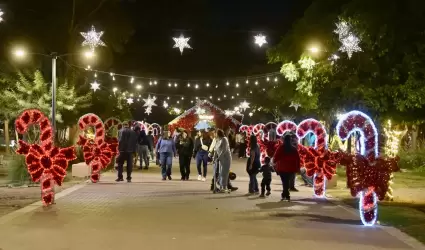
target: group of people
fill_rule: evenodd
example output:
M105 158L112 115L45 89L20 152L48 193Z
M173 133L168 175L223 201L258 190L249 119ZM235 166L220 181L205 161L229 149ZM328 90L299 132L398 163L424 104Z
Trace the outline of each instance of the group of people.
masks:
M223 130L199 131L194 140L187 131L181 131L177 137L172 137L170 131L164 131L154 148L152 133L147 134L136 125L132 130L127 123L119 133L119 148L120 154L117 160L118 164L118 175L117 182L123 181L123 163L127 161L127 181L131 183L131 177L133 161L133 153L137 151L140 156L140 169L145 162L145 169L149 169L149 157L153 158L154 151L161 169L162 180L172 180L172 165L174 157L179 157L180 172L182 182L190 179L190 161L195 158L199 181L206 181L209 161L213 163L215 177L212 181L211 189L217 188L219 192L228 193L237 189L231 185L229 176L232 159L232 152L228 137ZM282 182L283 187L282 200L290 200L290 191L297 191L294 185L296 173L300 173L306 185L313 184L301 167L297 146L298 140L294 134L288 134L283 137L283 143L277 149L272 158L266 157L265 164L261 167L260 156L261 152L257 140L257 136L250 135L250 150L247 162L247 170L249 177L249 193L258 194L262 197L270 195L271 191L272 172L276 172ZM244 157L246 148L244 136L238 138L239 152L244 151L238 157ZM259 188L257 178L258 173L263 173L263 178L261 184L261 195Z

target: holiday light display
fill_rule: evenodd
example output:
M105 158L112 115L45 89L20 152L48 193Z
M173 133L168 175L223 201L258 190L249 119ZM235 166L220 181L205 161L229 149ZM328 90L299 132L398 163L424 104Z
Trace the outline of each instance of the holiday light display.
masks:
M4 13L0 8L0 22L3 22L5 20L1 17L5 14Z
M149 131L152 131L152 134L155 136L161 135L162 129L160 125L156 123L152 123L149 127Z
M155 96L151 97L149 94L147 99L143 99L144 103L145 102L143 106L146 107L145 112L145 113L149 115L150 114L152 110L152 106L157 106L157 104L155 102L157 98Z
M41 198L44 206L48 206L54 202L54 184L61 185L67 173L66 171L70 161L76 159L75 147L61 148L54 146L53 135L53 130L50 122L47 116L40 111L35 109L25 110L16 120L15 123L16 131L20 134L24 134L28 132L29 128L38 124L40 132L39 143L30 144L22 140L18 140L19 147L15 153L25 155L25 161L32 181L41 183Z
M313 188L315 196L321 198L325 197L326 191L326 181L331 179L336 172L336 163L338 162L337 155L327 150L327 134L325 129L321 123L314 119L306 119L298 125L296 133L299 139L302 139L310 133L315 134L315 143L313 148L303 148L300 152L300 156L303 160L304 165L307 171L306 174L309 176L313 176Z
M100 84L95 81L92 83L91 84L91 88L95 93L95 91L100 89Z
M293 107L295 110L296 112L300 106L301 108L301 104L293 102L292 101L289 107Z
M255 45L256 44L260 47L261 47L265 44L267 44L266 36L265 36L261 34L254 36L255 41Z
M108 144L105 140L105 129L104 125L102 121L97 115L93 114L86 114L79 119L78 123L80 131L84 131L90 127L93 127L95 131L95 135L93 139L88 138L85 136L80 135L77 144L82 147L86 164L90 166L91 170L91 181L94 183L98 182L100 178L100 173L101 169L105 168L111 162L113 157L116 152L116 144Z
M278 136L282 136L287 132L291 132L296 133L297 127L297 125L293 122L288 120L284 120L278 124L276 128L276 132Z
M192 48L188 43L188 42L190 39L190 37L186 38L182 35L181 35L178 37L173 39L175 43L176 44L172 47L174 48L178 48L180 51L182 55L185 48L192 49Z
M102 36L104 32L103 31L97 32L96 31L94 26L92 26L91 30L88 32L82 32L80 33L84 38L85 39L83 43L82 42L82 46L87 46L93 51L94 51L96 47L102 46L106 46L106 44L101 40L101 36Z
M240 107L245 113L246 109L250 108L250 104L248 102L244 101L240 104L239 108Z
M119 119L112 117L113 118L109 118L104 122L105 128L105 142L106 142L110 145L113 152L113 155L114 157L118 155L119 154L118 145L118 134L120 129L121 131L122 127L122 123ZM118 132L116 136L113 136L109 133L108 132L112 129L116 129Z
M359 45L360 41L361 41L353 31L351 25L344 21L340 21L340 22L336 24L337 28L334 32L334 33L338 34L339 38L340 43L341 41L341 46L338 51L345 52L346 52L349 58L351 58L354 52L361 52L362 50Z
M248 136L250 136L253 129L253 127L251 126L246 125L242 125L241 127L240 125L239 132L244 133Z
M391 173L399 170L398 163L398 157L392 158L386 158L379 157L378 146L378 135L376 127L370 117L359 111L352 111L341 116L336 128L338 134L342 140L347 140L354 132L360 132L360 154L343 156L340 163L346 166L347 172L347 184L351 191L352 196L360 196L359 207L361 220L364 225L369 226L374 225L377 219L378 211L378 205L376 201L384 199L388 190Z
M292 62L290 63L283 64L283 65L280 71L288 81L292 82L296 81L299 77L299 73L295 65Z
M255 135L256 135L260 134L263 130L265 126L265 124L261 123L254 125L252 129L252 133Z
M127 103L129 104L133 104L134 103L134 99L130 97L131 98L127 98Z

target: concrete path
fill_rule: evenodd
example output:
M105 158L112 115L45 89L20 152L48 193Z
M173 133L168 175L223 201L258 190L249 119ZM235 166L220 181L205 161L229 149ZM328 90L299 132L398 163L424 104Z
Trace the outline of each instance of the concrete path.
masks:
M133 183L114 183L115 176L112 172L103 175L100 183L78 186L57 200L57 204L47 209L35 206L0 219L0 250L64 250L68 249L83 250L113 249L180 250L240 249L246 250L257 249L345 249L418 249L391 235L381 227L367 228L362 226L357 215L343 208L327 201L312 199L310 189L300 187L300 192L292 194L293 202L280 202L281 184L274 178L271 197L264 199L246 195L248 182L244 170L244 163L239 161L233 169L238 175L238 180L232 183L241 189L231 194L213 194L208 191L210 183L194 181L181 182L175 163L173 181L161 181L156 165L149 173L134 172Z

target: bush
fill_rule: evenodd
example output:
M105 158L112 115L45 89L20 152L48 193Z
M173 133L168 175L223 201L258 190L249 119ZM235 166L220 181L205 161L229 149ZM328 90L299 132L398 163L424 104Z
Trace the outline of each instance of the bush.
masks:
M400 160L399 164L400 168L405 169L421 172L425 172L425 147L421 147L413 151L408 151L402 150L399 152Z
M21 155L15 155L12 160L9 161L9 170L8 177L9 181L13 184L19 184L19 185L32 183L26 166L25 160L25 156Z

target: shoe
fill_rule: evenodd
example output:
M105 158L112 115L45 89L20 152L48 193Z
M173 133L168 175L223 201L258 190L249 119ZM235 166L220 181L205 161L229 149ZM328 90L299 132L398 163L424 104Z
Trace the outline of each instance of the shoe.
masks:
M261 192L258 191L255 191L254 194L257 195Z
M166 181L166 178L164 177L163 176L162 181Z
M269 191L267 191L266 196L270 196L271 192Z
M189 180L189 176L186 176L185 179L187 182Z
M264 194L260 194L259 198L260 197L261 198L265 198L265 195Z
M222 189L221 188L220 193L230 193L229 189Z
M131 183L131 179L127 179L127 182L130 183Z
M168 180L172 180L172 179L171 175L166 176L168 177Z
M202 177L201 181L205 182L206 180L206 178L204 177Z
M142 167L137 168L140 170L141 170L144 168Z
M148 170L149 168L150 167L145 167L142 169Z
M231 187L230 189L232 192L238 190L238 187Z
M198 179L197 177L198 181L201 181L202 177L201 175L198 175Z
M186 178L185 177L181 177L181 181L184 181Z
M125 181L121 178L119 178L114 181L118 182Z
M297 192L299 192L299 190L294 187L295 188L290 188L290 191Z

